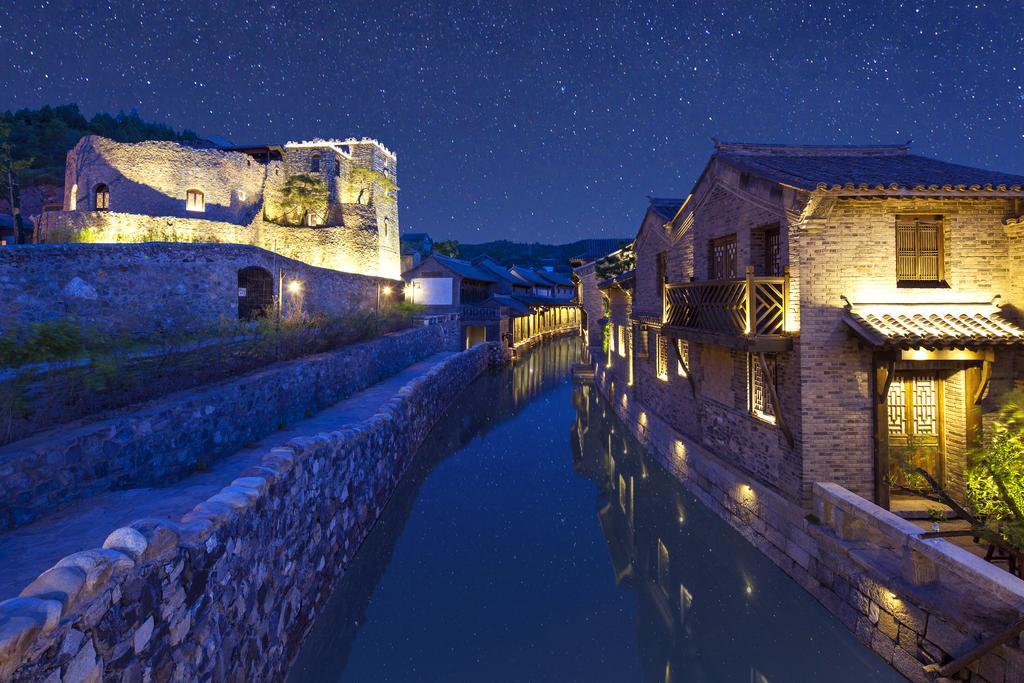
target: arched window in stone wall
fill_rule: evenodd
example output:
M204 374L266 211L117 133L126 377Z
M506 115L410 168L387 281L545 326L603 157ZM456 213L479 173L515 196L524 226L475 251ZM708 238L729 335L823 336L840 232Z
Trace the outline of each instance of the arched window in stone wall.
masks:
M69 210L73 211L77 209L77 199L78 185L74 183L70 191L69 200L68 207L69 205Z
M205 197L202 191L195 189L190 189L186 191L186 210L196 212L205 212Z
M94 208L98 211L109 210L109 189L107 185L103 183L99 183L94 190Z
M256 266L251 266L238 270L237 275L238 299L238 316L240 320L254 320L258 318L267 317L273 313L274 295L273 275L266 269Z
M311 172L318 173L321 171L321 155L318 153L314 153L311 158L310 168Z
M383 222L383 236L386 237L389 235L390 227L390 217L384 217Z
M308 227L314 226L315 222L313 214L309 211L305 211L303 215L302 224Z

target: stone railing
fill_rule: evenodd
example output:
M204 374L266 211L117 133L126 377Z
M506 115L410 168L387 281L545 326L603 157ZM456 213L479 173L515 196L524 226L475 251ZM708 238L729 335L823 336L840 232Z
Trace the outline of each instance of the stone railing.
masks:
M404 387L371 418L330 433L294 439L285 447L269 449L260 462L176 522L146 518L112 532L102 546L65 557L25 588L20 597L0 603L0 681L171 680L281 680L318 613L384 507L400 477L444 407L489 364L493 344L481 344L452 357Z

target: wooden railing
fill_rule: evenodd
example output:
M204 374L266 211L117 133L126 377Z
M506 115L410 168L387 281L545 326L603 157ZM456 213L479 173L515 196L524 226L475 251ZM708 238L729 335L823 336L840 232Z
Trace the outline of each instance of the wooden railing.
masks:
M663 324L667 327L675 327L713 334L744 337L781 336L786 333L786 313L788 309L789 274L778 277L755 276L749 268L744 279L701 281L665 286Z

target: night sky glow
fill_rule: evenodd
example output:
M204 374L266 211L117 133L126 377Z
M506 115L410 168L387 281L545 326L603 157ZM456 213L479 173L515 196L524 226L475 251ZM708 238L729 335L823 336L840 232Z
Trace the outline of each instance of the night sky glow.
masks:
M803 8L792 2L611 3L439 2L303 2L119 0L103 3L6 0L0 7L1 109L77 102L86 115L136 108L144 118L246 144L353 135L376 137L398 154L401 228L471 242L499 239L554 241L634 235L646 204L645 195L685 196L712 151L711 140L844 144L913 142L915 153L1024 175L1024 13L1019 2L814 2Z

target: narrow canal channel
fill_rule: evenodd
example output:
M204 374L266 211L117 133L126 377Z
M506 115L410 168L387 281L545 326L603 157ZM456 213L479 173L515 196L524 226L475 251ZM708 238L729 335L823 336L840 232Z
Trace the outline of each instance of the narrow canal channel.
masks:
M580 355L577 339L562 339L538 348L514 367L478 378L443 415L306 641L290 674L290 681L400 682L591 681L853 682L903 680L859 643L825 609L645 456L592 387L573 385L568 372Z

